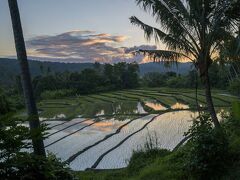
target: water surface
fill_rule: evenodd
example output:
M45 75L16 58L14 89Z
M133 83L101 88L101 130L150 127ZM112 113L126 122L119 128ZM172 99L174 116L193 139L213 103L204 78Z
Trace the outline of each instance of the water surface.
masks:
M158 111L162 110L166 110L167 108L161 104L155 101L147 101L146 100L145 105L153 109L154 110Z

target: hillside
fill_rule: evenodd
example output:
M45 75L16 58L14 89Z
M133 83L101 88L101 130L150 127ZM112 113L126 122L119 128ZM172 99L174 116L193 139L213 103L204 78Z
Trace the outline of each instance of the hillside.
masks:
M81 71L87 68L91 68L93 67L93 63L69 63L49 62L45 62L29 60L30 70L33 77L39 75L43 73L52 72L65 72L63 71L77 72ZM0 58L0 84L5 85L9 85L13 83L15 79L16 76L20 74L19 64L18 64L17 60L13 59ZM173 67L169 68L165 67L164 64L150 63L146 63L144 64L140 64L139 66L140 70L140 74L143 75L149 72L159 72L164 73L162 72L172 71L176 72L180 74L184 74L188 72L191 67L191 63L179 63L178 66L174 65Z

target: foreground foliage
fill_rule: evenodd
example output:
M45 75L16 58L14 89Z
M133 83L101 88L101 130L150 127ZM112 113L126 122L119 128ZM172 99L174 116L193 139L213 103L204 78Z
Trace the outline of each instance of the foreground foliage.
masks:
M31 134L29 129L23 120L14 117L11 111L6 111L0 115L0 175L1 179L37 179L72 179L73 177L70 171L67 166L54 156L55 155L50 154L46 157L33 155L31 152L32 151ZM10 105L8 109L11 109ZM45 128L40 129L44 130Z
M18 119L15 119L11 117L5 117L1 118L0 133L0 177L3 179L63 179L72 179L72 175L66 165L59 160L54 155L50 154L46 158L41 156L37 156L30 153L31 149L30 137L29 128L23 125L18 124L22 122Z
M211 120L208 116L204 114L194 121L193 125L189 131L186 135L190 136L191 138L188 143L186 157L184 166L187 172L187 176L195 179L205 179L210 177L215 178L220 177L225 171L227 165L228 159L228 141L227 137L224 132L224 129L217 129L212 126Z

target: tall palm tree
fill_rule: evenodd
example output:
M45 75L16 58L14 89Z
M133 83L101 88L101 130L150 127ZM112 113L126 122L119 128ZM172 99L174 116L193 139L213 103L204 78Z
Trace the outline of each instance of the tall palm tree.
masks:
M137 4L142 7L145 11L150 13L155 19L156 22L161 26L157 28L146 24L133 15L130 19L131 23L140 27L144 32L147 40L154 38L156 42L160 41L166 45L167 50L139 50L139 52L152 58L156 61L164 61L170 63L179 61L184 59L193 62L205 86L205 93L208 110L215 127L220 127L220 126L214 107L211 94L210 82L208 70L214 58L217 54L217 47L221 44L223 40L231 34L239 21L238 11L235 7L236 3L239 8L239 0L235 1L236 0L135 0Z
M25 45L23 34L20 17L17 1L18 0L8 0L9 7L12 21L13 33L14 33L15 45L18 59L20 64L22 85L24 93L25 101L28 112L30 129L32 137L32 142L35 156L36 155L46 156L45 152L42 134L38 132L40 132L40 123L37 109L36 104L33 93L30 74Z

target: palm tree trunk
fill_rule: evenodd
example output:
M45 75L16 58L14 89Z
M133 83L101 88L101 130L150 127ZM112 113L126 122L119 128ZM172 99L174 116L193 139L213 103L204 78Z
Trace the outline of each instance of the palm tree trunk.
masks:
M196 74L195 77L196 75L195 80L196 80L195 85L195 94L196 106L198 111L199 117L201 115L201 111L198 99L198 79L197 68L196 70Z
M207 70L204 75L204 79L205 91L206 101L208 110L210 114L212 120L216 128L220 128L220 124L217 117L215 109L213 103L211 92L210 82L208 72L208 70Z
M31 130L33 148L34 150L34 154L37 155L46 156L45 151L42 135L41 133L36 133L39 131L40 127L40 123L37 110L36 103L34 98L32 86L31 82L31 78L29 70L25 45L22 29L19 11L18 7L17 0L8 0L9 7L12 21L13 33L14 33L15 45L18 59L20 64L22 85L24 93L25 101L28 113L29 118L30 132Z

